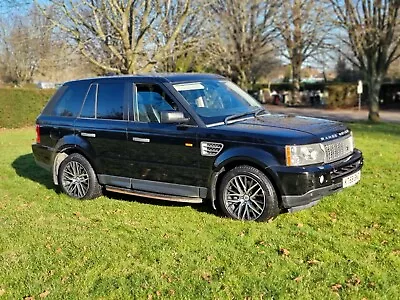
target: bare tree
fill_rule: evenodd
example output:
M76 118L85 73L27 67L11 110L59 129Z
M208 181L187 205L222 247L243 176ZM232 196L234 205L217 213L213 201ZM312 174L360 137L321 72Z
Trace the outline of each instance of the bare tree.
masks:
M153 70L155 66L169 58L173 50L177 48L176 42L190 14L194 13L201 7L202 1L184 0L126 0L122 1L112 0L50 0L52 9L56 11L56 15L50 18L55 26L67 33L71 41L90 62L105 72L111 72L127 74L132 74L140 71L145 72ZM43 12L47 15L46 11L43 7Z
M399 30L400 22L399 9L400 11L400 0L360 0L356 1L348 0L330 0L332 4L337 17L337 22L341 29L345 31L347 36L342 41L350 51L341 51L344 56L355 66L361 70L368 85L369 107L369 119L372 121L379 121L379 94L383 80L391 64L399 58L400 34Z
M186 19L183 24L179 34L176 38L172 46L169 50L168 58L164 60L157 65L157 71L170 72L186 72L195 70L195 65L199 63L199 59L204 55L204 51L206 46L206 42L210 36L210 32L206 28L206 24L207 20L204 15L191 13ZM163 31L159 33L163 40L168 40L172 36L176 27L178 19L176 17L176 7L170 9L170 15L167 20Z
M274 1L252 0L245 1L239 0L217 0L211 6L212 30L217 34L208 47L208 53L213 59L213 68L230 77L246 90L249 86L249 82L255 74L251 73L256 63L265 63L266 57L270 56L273 50L271 42L273 39L272 17L274 9ZM269 68L266 64L264 68Z
M51 29L43 18L34 9L24 16L15 15L11 18L2 18L0 25L0 59L2 67L3 78L16 84L32 81L34 75L50 55L52 51Z
M393 79L391 80L400 79L400 59L394 61L391 65L388 70L387 76L391 79ZM398 55L400 55L400 49L398 49Z
M27 82L31 82L38 79L58 81L63 81L93 73L89 65L85 63L80 54L77 56L77 51L69 46L63 33L54 29L52 23L46 18L42 14L35 6L31 6L31 9L23 12L15 12L6 16L0 15L0 71L2 79L7 82L12 82L17 85Z
M328 9L325 1L307 0L290 0L282 2L280 8L276 13L274 19L274 23L279 35L278 42L283 56L290 61L291 67L291 75L293 87L293 94L292 96L294 101L299 101L299 96L301 77L301 69L304 62L310 58L320 53L324 46L328 37L329 26L327 22L327 15Z

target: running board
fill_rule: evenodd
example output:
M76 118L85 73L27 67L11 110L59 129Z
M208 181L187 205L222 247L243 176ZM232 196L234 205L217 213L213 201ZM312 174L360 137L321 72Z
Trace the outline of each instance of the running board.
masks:
M148 198L168 201L179 202L195 204L202 203L204 199L193 197L187 197L168 195L148 192L128 189L116 187L105 186L105 189L110 192L120 193L135 196Z

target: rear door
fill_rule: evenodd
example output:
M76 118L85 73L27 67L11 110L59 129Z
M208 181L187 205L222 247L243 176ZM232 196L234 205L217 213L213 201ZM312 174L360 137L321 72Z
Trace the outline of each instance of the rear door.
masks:
M91 151L90 156L94 159L97 172L101 183L126 187L130 186L129 179L123 178L127 175L126 156L127 122L128 118L127 109L127 103L128 85L122 80L111 80L109 81L101 81L92 83L88 92L79 117L75 123L76 132L89 151Z

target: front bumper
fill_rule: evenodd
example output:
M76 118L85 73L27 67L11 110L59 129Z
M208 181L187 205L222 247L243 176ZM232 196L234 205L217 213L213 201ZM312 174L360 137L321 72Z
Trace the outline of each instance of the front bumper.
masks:
M339 191L343 189L343 178L351 175L361 170L363 166L363 157L361 151L356 149L349 157L336 162L320 166L300 167L280 167L275 171L278 175L282 200L282 204L284 208L291 212L297 211L306 208L310 207L318 203L321 198Z

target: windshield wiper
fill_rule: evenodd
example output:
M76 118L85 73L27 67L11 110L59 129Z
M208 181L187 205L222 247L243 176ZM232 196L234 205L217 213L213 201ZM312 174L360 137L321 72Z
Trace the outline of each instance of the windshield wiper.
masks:
M262 108L258 109L255 113L255 116L256 118L262 114L264 113L268 113L267 112L264 108Z
M264 108L260 108L258 109L253 111L241 113L236 114L229 116L227 116L224 120L225 125L227 125L228 121L242 117L247 115L254 114L254 115L256 118L260 116L262 114L267 112Z
M228 121L242 117L247 116L245 115L255 114L256 117L257 114L261 109L257 110L256 110L248 112L240 113L228 116L224 119L224 122L226 126L228 123Z

